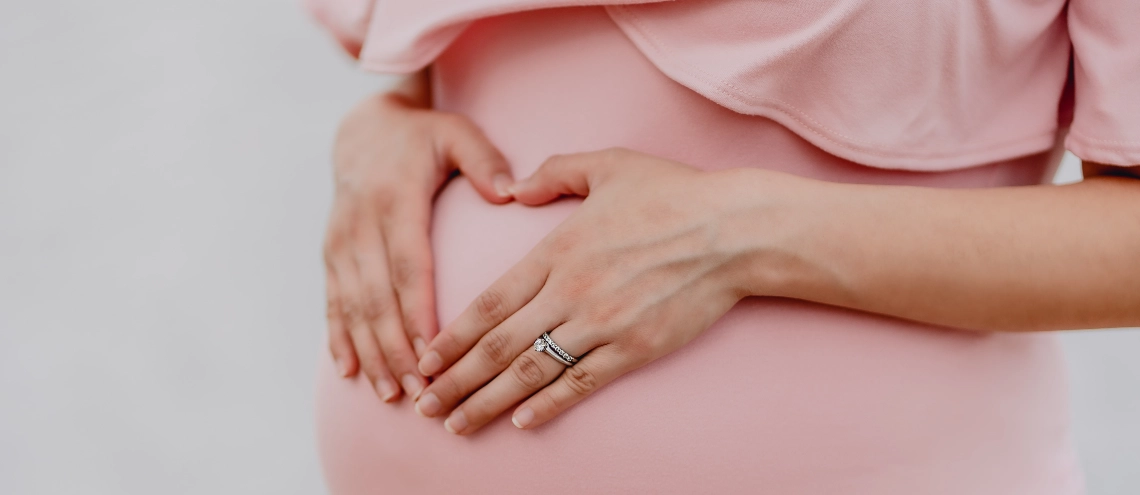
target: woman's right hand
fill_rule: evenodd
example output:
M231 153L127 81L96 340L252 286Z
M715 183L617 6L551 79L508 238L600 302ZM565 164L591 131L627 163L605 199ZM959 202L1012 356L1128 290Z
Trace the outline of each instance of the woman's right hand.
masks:
M460 115L432 110L396 93L378 94L359 103L343 120L334 147L335 198L324 246L327 281L327 310L329 345L341 375L347 377L362 370L384 401L396 400L402 391L414 398L427 384L416 368L419 356L437 331L432 260L429 232L433 195L456 169L466 176L481 196L493 204L510 202L506 189L513 181L506 160L471 121Z

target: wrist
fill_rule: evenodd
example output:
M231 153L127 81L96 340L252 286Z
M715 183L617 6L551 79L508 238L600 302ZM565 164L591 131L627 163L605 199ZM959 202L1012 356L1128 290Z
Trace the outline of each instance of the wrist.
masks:
M833 277L824 261L814 255L813 245L829 242L821 234L827 232L823 225L834 213L829 200L845 193L841 185L761 169L741 168L715 173L723 174L722 189L723 207L719 221L726 243L726 250L733 254L728 285L741 296L765 296L803 298L816 286Z

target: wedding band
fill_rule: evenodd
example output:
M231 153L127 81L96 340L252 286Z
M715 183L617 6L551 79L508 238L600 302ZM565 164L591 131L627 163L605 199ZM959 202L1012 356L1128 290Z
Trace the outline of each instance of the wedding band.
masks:
M568 367L577 363L578 359L572 356L556 344L550 336L548 332L544 332L534 343L534 350L538 352L544 352L554 358L561 363Z

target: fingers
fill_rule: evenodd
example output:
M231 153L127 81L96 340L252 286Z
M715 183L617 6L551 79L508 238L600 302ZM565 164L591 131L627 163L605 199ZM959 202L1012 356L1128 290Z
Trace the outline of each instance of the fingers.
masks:
M392 287L388 264L388 257L378 234L365 234L359 239L357 257L357 263L361 277L363 318L375 336L391 375L397 378L405 393L412 397L418 396L426 383L416 370L417 361L408 337L403 328L401 313Z
M615 344L607 344L594 349L573 366L568 368L553 382L527 400L516 409L511 419L517 428L528 429L536 427L550 420L580 401L595 391L633 368L625 364L624 355ZM552 337L558 340L552 332Z
M470 352L463 355L461 359L431 383L417 402L416 409L423 416L432 417L451 410L461 401L508 368L517 357L533 345L534 340L543 332L561 323L558 311L540 297L533 300L482 337ZM527 368L519 371L535 372L534 368ZM503 405L504 409L514 402Z
M452 433L467 434L474 432L522 400L530 396L555 380L569 368L544 352L535 351L533 347L528 347L514 359L510 366L485 386L481 388L454 410L445 422L445 428ZM597 335L569 328L572 324L566 324L551 332L552 337L564 350L579 357L596 344L588 339L596 339Z
M427 207L403 215L400 222L387 223L384 228L391 282L402 317L402 326L407 339L411 343L417 360L422 357L427 345L437 333L432 256L427 226L429 222Z
M487 333L521 308L537 294L546 281L548 269L535 249L482 293L450 324L431 341L419 363L418 369L425 376L435 375L455 362L469 350Z
M326 269L326 296L327 300L326 313L328 328L329 348L337 367L338 373L343 377L348 377L355 373L358 367L355 351L352 345L350 336L343 320L340 299L340 292L334 270L330 264Z
M516 183L510 191L516 200L529 205L539 205L547 203L563 195L588 196L591 187L596 185L596 181L601 179L606 169L621 160L621 155L632 152L618 148L614 148L601 151L563 155L555 155L547 159L533 175Z
M352 345L355 351L359 366L384 401L394 400L399 394L399 388L389 371L381 354L378 342L365 317L365 306L362 287L356 263L350 258L342 255L332 259L339 290L341 315L344 326L348 329Z
M511 198L507 188L514 183L510 168L505 158L476 125L462 116L452 115L443 124L441 145L443 154L453 166L459 169L471 182L473 186L486 201L498 204L508 202Z

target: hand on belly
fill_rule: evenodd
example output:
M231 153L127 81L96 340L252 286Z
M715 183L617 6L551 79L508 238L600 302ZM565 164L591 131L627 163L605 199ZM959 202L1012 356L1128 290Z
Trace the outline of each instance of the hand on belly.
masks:
M342 123L334 146L335 200L325 242L329 347L342 378L362 372L382 401L395 401L402 392L414 398L427 382L416 370L416 358L436 332L431 250L428 234L432 196L456 169L462 171L487 202L499 204L511 201L505 190L510 172L504 158L471 122L460 116L417 107L398 97L377 95L360 102Z
M513 422L522 429L543 424L605 384L684 345L703 331L746 295L740 273L744 253L736 251L717 219L727 210L719 199L726 176L631 151L618 149L550 158L534 175L511 189L516 200L529 205L546 204L565 194L588 197L579 208L518 263L473 301L468 308L427 346L418 368L426 375L439 375L417 400L416 411L431 418L451 411L444 427L455 434L472 433L521 400L527 400L514 411Z

